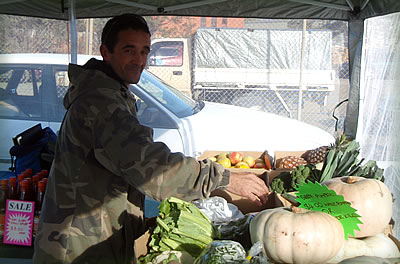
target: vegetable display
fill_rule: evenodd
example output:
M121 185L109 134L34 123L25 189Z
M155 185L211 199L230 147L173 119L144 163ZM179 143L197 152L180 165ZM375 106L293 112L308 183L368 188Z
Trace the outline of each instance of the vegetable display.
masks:
M340 222L334 217L328 214L322 212L305 210L297 211L299 208L293 212L285 208L276 208L272 209L267 209L258 213L250 223L250 232L251 240L253 244L259 241L263 241L264 252L270 260L276 263L305 263L310 264L315 263L317 264L324 263L335 256L343 246L344 240L344 231Z
M396 263L400 258L399 246L396 239L383 233L387 228L392 218L393 200L391 192L383 182L383 170L378 167L376 161L357 160L361 150L358 142L349 140L343 135L336 140L334 145L321 147L305 153L308 164L298 165L294 169L277 170L268 175L270 190L276 192L278 199L291 204L291 208L282 207L266 209L256 213L250 213L230 221L211 221L206 215L212 215L207 211L202 212L195 204L172 197L164 200L160 203L158 216L148 244L148 254L138 260L140 264L170 264L174 263L189 264L233 264L237 263L244 264L291 263L295 264L344 263ZM239 164L241 159L240 153L232 152L229 156L237 159L231 163ZM249 167L256 168L257 161L246 156L250 162ZM273 164L265 151L261 157ZM321 192L314 184L324 188ZM295 161L291 157L287 162Z
M325 157L321 169L317 168L316 164L309 163L305 165L299 165L295 167L293 171L289 172L286 171L282 172L271 181L271 190L281 194L294 191L297 186L307 180L314 182L324 182L330 179L345 176L356 176L384 181L383 174L383 169L378 167L376 161L371 160L363 164L364 159L358 160L360 152L360 144L356 141L348 141L343 133L341 136L337 138L335 143L329 147L319 147L325 151L319 150L320 154L325 152ZM316 155L314 152L312 160L316 161ZM318 149L312 151L317 151Z
M372 178L383 181L383 169L381 169L377 166L376 161L370 160L363 165L364 159L358 160L360 152L360 145L356 140L351 141L346 138L343 133L341 136L337 138L335 144L330 147L325 159L321 170L321 174L319 182L323 182L328 180L332 178L346 176L359 176L367 178Z

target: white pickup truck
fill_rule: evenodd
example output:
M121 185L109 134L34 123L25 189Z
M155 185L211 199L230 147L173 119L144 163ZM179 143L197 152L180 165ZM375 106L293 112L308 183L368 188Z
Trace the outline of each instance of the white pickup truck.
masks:
M185 38L165 38L153 40L149 57L148 70L163 79L165 82L196 99L219 102L249 107L256 106L270 112L289 111L289 101L298 101L285 99L281 96L282 92L292 93L296 97L301 90L307 97L323 105L328 93L334 89L335 72L332 68L332 32L323 30L289 30L213 28L199 28L193 35L191 39Z
M324 145L328 145L334 142L333 136L321 129L299 121L268 113L225 104L197 101L188 98L172 87L167 86L156 77L145 70L142 75L139 83L130 86L130 90L134 93L137 99L137 116L140 123L154 129L154 140L163 142L174 152L181 152L188 156L199 157L205 150L222 150L261 151L268 150L271 155L277 150L288 150L292 151L312 149ZM69 54L24 54L0 54L0 171L7 171L11 164L9 151L13 144L12 138L29 128L41 123L42 128L50 127L54 132L58 131L66 110L62 104L63 98L69 86L69 81L67 71L69 60ZM92 56L87 55L78 55L78 65L84 65ZM269 124L274 124L273 129Z

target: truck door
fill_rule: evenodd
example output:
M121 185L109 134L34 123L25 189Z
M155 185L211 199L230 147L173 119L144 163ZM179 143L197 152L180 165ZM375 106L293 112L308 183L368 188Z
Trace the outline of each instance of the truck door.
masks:
M154 40L151 46L151 51L149 55L148 70L164 81L164 82L191 97L190 80L190 73L189 54L186 39L176 40L161 40Z

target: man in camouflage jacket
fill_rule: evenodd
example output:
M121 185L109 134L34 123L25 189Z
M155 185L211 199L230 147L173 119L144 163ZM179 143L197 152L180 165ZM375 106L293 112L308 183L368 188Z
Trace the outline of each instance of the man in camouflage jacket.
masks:
M35 243L34 263L135 263L134 240L146 231L143 212L145 195L157 200L174 196L188 201L209 196L210 192L217 188L225 188L231 192L246 196L259 203L265 202L268 189L260 179L251 174L237 175L225 170L218 164L208 160L200 161L179 153L172 153L165 144L153 141L151 128L140 125L136 116L135 99L128 89L129 84L138 82L146 63L150 47L150 35L146 22L139 16L125 14L108 21L103 31L101 50L103 61L92 59L83 66L70 64L68 74L72 85L64 98L64 105L67 111L59 132L54 161L51 169Z

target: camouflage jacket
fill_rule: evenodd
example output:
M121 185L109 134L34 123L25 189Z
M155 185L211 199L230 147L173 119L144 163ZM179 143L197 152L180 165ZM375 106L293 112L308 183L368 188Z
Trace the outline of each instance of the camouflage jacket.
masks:
M199 161L179 153L172 153L165 144L153 141L151 128L139 124L136 114L134 96L130 91L106 70L98 70L105 67L103 62L92 59L85 66L69 65L69 78L72 84L64 99L64 105L68 110L60 129L57 141L55 157L51 169L35 243L34 264L49 263L130 263L135 258L133 250L134 240L145 231L143 208L145 195L157 200L173 196L189 201L195 199L208 196L212 190L226 186L229 182L229 173L218 164L207 160Z

